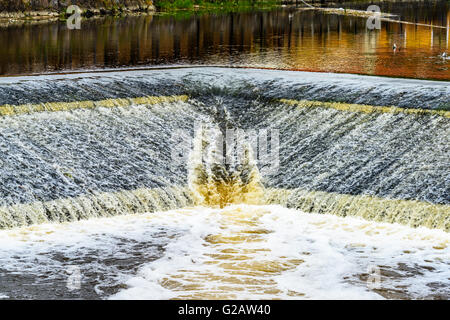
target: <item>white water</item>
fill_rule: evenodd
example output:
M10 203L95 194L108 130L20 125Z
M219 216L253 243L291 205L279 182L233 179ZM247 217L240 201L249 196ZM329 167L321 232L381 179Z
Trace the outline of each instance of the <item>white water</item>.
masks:
M448 102L449 90L448 83L407 80L393 86L395 79L304 73L204 68L197 70L134 71L127 74L111 73L104 77L75 75L67 76L67 81L52 82L57 76L49 76L33 83L27 79L0 80L2 101L12 104L111 98L127 93L132 95L193 93L189 101L150 107L135 106L122 110L77 110L2 118L0 136L8 151L2 159L4 180L2 203L6 205L74 197L99 190L112 192L166 186L173 183L183 186L191 178L185 168L171 161L171 146L177 145L171 135L174 128L192 129L195 120L224 125L277 128L281 131L280 174L265 180L267 186L299 188L397 199L420 200L438 204L448 204L446 176L448 121L445 117L398 114L356 114L327 109L300 110L275 103L270 98L314 99L346 102L433 108ZM222 209L198 207L131 216L122 216L69 223L41 225L0 231L0 298L201 298L450 298L450 235L442 231L371 222L347 217L309 214L276 206L239 205ZM111 210L113 214L149 211L130 193L120 210ZM82 276L81 289L69 292L66 283L70 266L79 266ZM381 271L381 288L372 291L366 283L368 267ZM154 210L184 206L187 202L170 193ZM30 211L23 207L6 227L16 227ZM48 221L65 221L62 217L73 215L57 207ZM102 216L105 209L101 205L93 212L79 217ZM431 213L427 210L415 210L425 218ZM209 184L200 185L201 190L211 191ZM227 192L235 185L218 186ZM419 217L405 211L407 216Z
M446 232L424 229L411 229L397 225L375 223L357 219L303 213L276 206L233 206L221 210L205 208L177 212L175 222L189 226L189 232L169 244L163 258L148 264L141 268L137 276L128 280L129 289L120 292L112 298L150 299L167 298L213 298L264 299L280 298L335 299L347 298L351 299L382 298L378 294L368 289L365 281L358 280L358 275L365 274L370 265L400 273L396 278L381 277L381 288L399 290L413 297L425 297L434 293L428 284L439 281L448 292L450 283L449 250L450 237ZM399 270L399 264L404 264L408 267L424 274L415 276ZM173 220L169 218L166 223L173 224Z
M437 108L449 102L450 88L445 82L399 80L349 75L335 75L297 72L216 68L184 68L167 70L140 70L121 72L0 79L0 102L11 104L39 104L54 101L54 110L65 109L57 102L94 101L101 99L181 94L190 96L188 100L148 105L142 104L121 108L100 108L52 112L40 112L1 117L0 122L0 143L6 152L0 153L0 229L41 222L130 213L151 211L181 207L191 200L187 194L181 197L162 191L173 205L152 206L152 196L145 197L144 203L133 195L118 199L97 205L91 198L99 192L114 193L139 189L159 189L175 186L184 187L191 179L186 171L190 165L184 156L188 152L180 145L188 145L196 122L201 122L221 129L279 131L279 169L265 174L265 164L258 159L257 166L261 173L261 185L268 188L296 189L401 200L416 200L433 204L447 205L449 200L448 169L449 117L427 113L420 115L404 113L370 113L341 110L326 107L299 108L279 102L278 98L288 98L404 106L410 108ZM414 226L425 225L448 230L449 224L444 214L424 214L412 221L419 214L415 207L410 210L393 210L404 222ZM298 209L303 201L295 197L286 202L272 201ZM219 189L229 189L227 184L220 184ZM199 187L209 190L211 183ZM233 201L233 203L253 203L248 201ZM346 215L345 209L336 214Z
M0 77L0 97L3 103L15 104L40 102L45 101L87 100L117 97L121 94L141 96L152 95L187 94L200 88L226 88L239 90L243 95L258 91L264 97L334 101L378 105L394 105L402 107L434 109L440 105L448 102L450 87L448 81L435 81L411 79L405 79L347 74L233 68L226 67L190 67L186 66L173 68L121 71L63 74L10 77Z
M277 206L258 206L240 205L219 209L199 207L138 215L121 216L60 224L50 224L0 231L0 263L3 273L25 274L35 276L35 287L44 286L46 280L63 285L60 293L64 295L67 265L78 265L82 275L81 289L92 285L99 297L118 299L200 298L287 299L291 298L310 299L373 299L386 297L393 298L448 298L450 285L450 235L444 231L421 228L414 229L398 225L370 222L364 220L326 215L307 214ZM381 269L381 291L368 289L366 282L367 270L371 266ZM13 294L0 284L1 295L15 298ZM121 265L136 265L132 268L120 268Z

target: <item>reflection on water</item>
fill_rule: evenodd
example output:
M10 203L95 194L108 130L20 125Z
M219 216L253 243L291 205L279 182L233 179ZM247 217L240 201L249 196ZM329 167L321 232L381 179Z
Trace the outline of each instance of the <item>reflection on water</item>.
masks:
M395 22L382 22L382 29L378 31L367 31L365 18L331 15L312 11L302 12L293 7L272 10L237 13L192 15L183 17L158 15L154 16L83 20L81 30L67 30L65 23L54 23L10 27L0 29L0 74L19 74L71 69L164 64L223 64L370 74L440 79L450 79L450 60L440 59L439 54L448 50L448 29L413 25L406 25ZM391 2L379 4L383 11L399 14L401 20L438 26L450 26L450 4L446 1L422 2ZM338 6L366 9L367 3L348 4ZM400 49L394 53L392 47L395 42Z

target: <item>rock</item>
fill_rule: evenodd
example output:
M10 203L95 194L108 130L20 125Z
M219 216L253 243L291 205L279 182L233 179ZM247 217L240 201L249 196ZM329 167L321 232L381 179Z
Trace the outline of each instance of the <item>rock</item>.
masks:
M59 16L61 12L65 12L67 5L61 3L78 5L87 16L103 14L113 14L119 12L133 12L154 11L155 8L152 0L120 0L116 1L108 0L74 0L70 1L38 0L33 1L29 0L11 0L13 1L0 0L0 19L10 19L37 18L41 19L45 17L55 17Z

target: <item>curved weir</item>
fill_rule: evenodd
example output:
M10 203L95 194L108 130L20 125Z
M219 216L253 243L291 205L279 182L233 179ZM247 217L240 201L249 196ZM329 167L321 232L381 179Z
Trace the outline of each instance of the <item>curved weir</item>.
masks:
M356 76L280 71L213 68L176 69L6 78L0 79L0 229L46 222L59 222L124 214L160 211L196 205L224 207L229 204L278 204L308 212L362 217L371 220L450 230L450 113L450 88L449 83Z

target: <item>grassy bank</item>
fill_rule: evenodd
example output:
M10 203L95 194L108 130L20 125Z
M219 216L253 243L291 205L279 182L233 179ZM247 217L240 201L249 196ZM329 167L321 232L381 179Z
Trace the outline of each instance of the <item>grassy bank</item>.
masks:
M220 12L249 11L256 8L261 9L272 9L281 4L281 0L154 0L58 0L14 0L12 1L0 0L0 23L4 21L15 23L22 21L29 21L44 22L48 20L65 20L68 16L66 10L68 6L74 4L79 6L82 11L82 16L86 17L97 16L118 16L126 14L136 14L150 12L155 10L177 16L190 15L202 12Z
M165 11L177 9L202 9L206 10L221 9L227 11L238 9L246 8L263 7L272 7L281 4L281 0L157 0L153 2L157 9Z

